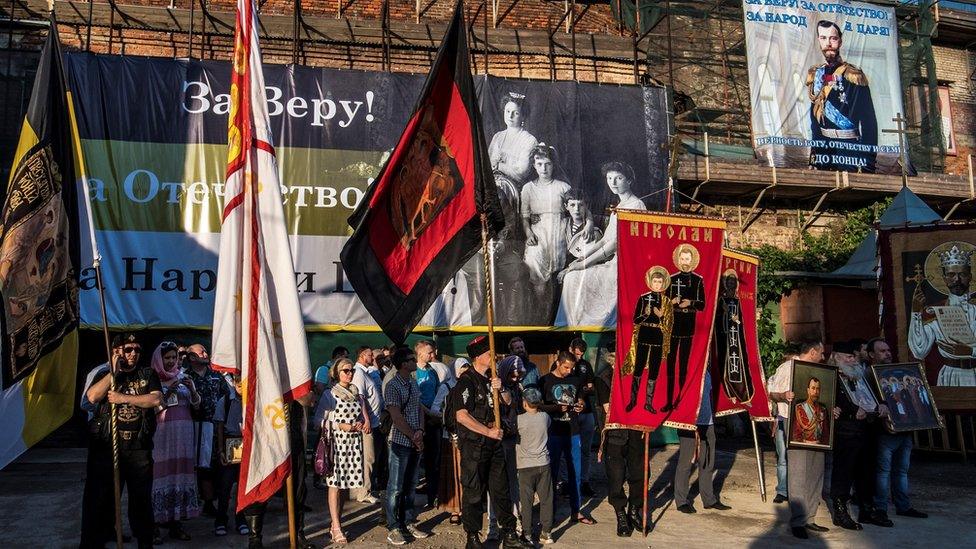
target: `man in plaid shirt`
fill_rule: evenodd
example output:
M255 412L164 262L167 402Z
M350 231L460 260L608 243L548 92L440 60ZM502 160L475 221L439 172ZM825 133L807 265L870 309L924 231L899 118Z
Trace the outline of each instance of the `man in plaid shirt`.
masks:
M389 474L386 497L386 509L389 543L393 545L404 545L409 538L422 539L431 535L418 529L415 524L414 496L418 479L420 454L423 450L424 424L420 403L420 390L412 374L417 368L416 354L410 348L400 348L395 351L391 361L396 373L384 389L384 400L392 421L389 438Z

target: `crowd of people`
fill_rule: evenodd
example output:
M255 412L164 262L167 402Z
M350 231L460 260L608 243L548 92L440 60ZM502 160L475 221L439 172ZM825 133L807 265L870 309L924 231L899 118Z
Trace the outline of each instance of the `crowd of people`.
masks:
M327 492L331 544L346 544L351 538L343 526L344 499L381 507L389 545L401 545L433 535L418 525L418 513L434 509L450 514L449 523L463 527L468 549L496 540L505 548L526 548L553 543L556 497L568 498L570 524L596 525L583 504L595 495L590 480L593 459L602 460L607 480L607 497L616 517L616 535L626 537L644 529L645 432L606 424L616 357L611 347L602 354L608 365L598 373L585 358L587 343L575 338L544 373L530 360L524 339L516 336L507 341L507 355L494 361L485 335L468 342L467 357L443 364L434 341L422 340L413 346L361 347L354 354L338 346L329 361L314 372L314 391L289 405L291 445L315 454L314 486ZM116 387L111 391L108 363L93 369L86 381L80 406L89 413L91 438L83 505L81 548L102 547L114 538L112 481L111 404L116 405L121 480L128 494L128 516L132 534L143 549L172 540L190 540L182 522L203 515L212 517L214 536L229 535L231 496L241 468L232 453L243 429L240 379L212 371L205 346L161 342L146 366L139 336L124 333L113 340L113 360L117 364ZM776 503L790 502L792 533L801 538L827 529L813 522L821 495L828 500L835 525L861 530L861 522L892 527L887 511L890 490L898 515L924 518L909 502L907 477L912 441L910 434L889 434L879 427L890 410L882 403L872 408L838 388L833 452L788 448L785 423L793 402L791 360L786 360L768 380L768 393L774 405L777 470ZM696 431L681 431L674 481L675 508L682 513L696 513L688 483L696 467L703 508L721 511L730 509L714 491L715 459L714 399L711 376L706 372ZM839 367L841 386L884 394L865 373L868 363L891 363L891 351L883 340L834 343L828 363ZM247 537L249 548L263 547L264 502L234 514L234 532ZM306 452L294 451L295 526L301 547L311 547L304 535ZM810 362L823 361L823 344L806 341L794 358ZM858 522L849 515L851 498L859 507ZM424 506L416 499L422 487Z
M887 528L894 526L888 515L889 499L894 501L896 515L914 518L926 518L927 514L913 508L909 497L908 474L913 441L911 432L893 433L885 426L894 414L903 413L892 409L884 387L878 387L869 366L890 364L893 356L890 347L882 337L867 341L855 340L833 342L827 364L837 367L838 373L832 409L822 411L834 415L832 451L807 448L788 448L786 425L795 396L791 385L794 364L792 359L817 363L824 361L824 347L822 341L812 340L801 343L797 354L781 364L767 382L768 395L775 406L776 423L777 479L775 503L789 503L791 531L796 538L807 539L810 532L823 532L829 529L813 522L822 499L829 503L829 511L834 525L850 530L863 530L863 523ZM807 389L806 408L820 407L821 380L812 378ZM857 521L851 514L851 503L857 507ZM803 423L797 420L793 427L802 431Z

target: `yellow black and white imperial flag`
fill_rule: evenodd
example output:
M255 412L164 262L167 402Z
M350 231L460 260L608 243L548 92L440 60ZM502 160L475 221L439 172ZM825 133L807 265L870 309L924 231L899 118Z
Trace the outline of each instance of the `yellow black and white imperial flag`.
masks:
M79 243L78 203L72 122L71 100L66 85L56 24L52 21L51 30L41 56L28 109L15 155L10 180L3 190L0 214L0 364L2 368L2 386L0 394L0 467L4 466L67 420L72 415L78 350L78 299Z

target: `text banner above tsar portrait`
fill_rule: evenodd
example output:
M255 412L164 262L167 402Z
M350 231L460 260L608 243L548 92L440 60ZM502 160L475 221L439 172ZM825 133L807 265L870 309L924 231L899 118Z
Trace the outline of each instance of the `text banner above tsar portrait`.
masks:
M922 361L928 381L942 410L976 410L976 286L973 282L973 265L976 260L976 223L950 226L898 228L879 231L879 253L881 261L882 323L886 339L897 353L896 362Z
M608 208L658 209L666 176L666 110L663 89L501 79L481 76L475 79L494 178L507 216L505 231L494 241L495 321L502 328L527 326L606 330L615 324L616 230L608 228ZM76 97L80 134L89 172L94 221L103 261L109 322L112 326L207 327L211 325L221 213L223 209L230 65L224 62L74 54L67 56L68 75ZM351 233L347 221L401 134L419 94L424 77L417 75L266 65L267 99L305 326L314 330L378 330L344 276L338 254ZM471 331L485 324L484 264L479 254L453 278L418 326ZM92 270L82 271L81 313L84 324L101 323Z
M754 145L760 157L774 166L873 173L899 173L899 135L882 130L899 128L893 120L903 110L899 73L897 27L894 9L864 2L801 0L743 0L754 139Z
M711 218L678 216L635 211L619 211L617 230L619 238L617 355L620 366L614 372L608 423L651 431L662 425L694 430L700 408L710 341L716 307L726 221Z
M759 259L754 256L726 248L722 254L721 277L718 302L716 307L711 358L713 389L716 394L715 415L720 416L747 411L752 419L771 422L768 396L765 387L765 380L758 343L756 297L759 267Z

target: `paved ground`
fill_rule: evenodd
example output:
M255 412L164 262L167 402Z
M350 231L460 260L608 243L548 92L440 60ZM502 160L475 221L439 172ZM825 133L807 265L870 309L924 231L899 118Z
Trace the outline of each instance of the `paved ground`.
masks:
M788 511L785 504L763 503L758 494L755 459L751 447L735 448L736 441L724 441L719 452L720 488L722 500L734 508L728 512L703 511L699 501L697 515L677 513L671 500L671 479L676 456L674 447L653 451L652 462L653 532L647 537L615 538L612 510L606 501L601 467L594 470L598 497L585 506L600 523L594 526L568 525L565 520L568 513L566 500L559 500L555 547L604 547L608 541L618 547L663 547L677 545L684 547L768 547L772 544L793 544L796 540L787 532ZM0 547L64 548L77 546L80 518L80 502L84 480L84 450L33 450L0 473ZM929 512L932 518L923 520L892 517L896 527L888 529L866 526L862 533L850 532L835 528L802 544L807 547L913 547L923 544L934 547L971 545L976 529L972 519L976 512L976 468L953 459L931 456L915 456L911 476L914 506ZM385 547L385 531L378 523L378 506L348 505L345 528L349 530L353 547ZM463 533L460 527L448 524L446 513L428 512L421 515L422 527L435 532L433 537L409 545L418 548L463 547ZM193 538L190 542L167 541L162 547L227 548L245 546L244 538L232 533L224 538L213 538L210 519L199 518L186 523ZM308 532L312 541L323 546L328 545L327 511L324 491L311 490ZM287 547L283 505L279 498L269 508L267 547ZM775 483L773 452L765 452L768 491ZM831 523L823 505L816 521L824 526Z

